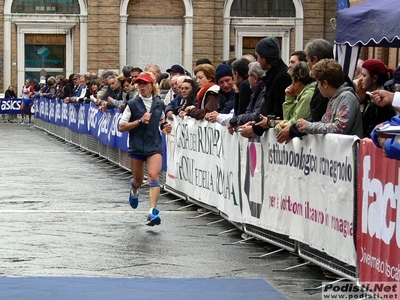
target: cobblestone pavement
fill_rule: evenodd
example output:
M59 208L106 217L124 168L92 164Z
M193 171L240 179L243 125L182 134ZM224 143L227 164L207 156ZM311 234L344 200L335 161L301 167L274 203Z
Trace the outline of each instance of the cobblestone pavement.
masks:
M320 268L315 266L304 266L285 272L277 272L273 270L288 268L299 263L297 257L283 251L261 259L250 259L249 256L264 254L270 249L266 243L254 240L233 245L223 245L241 240L241 232L237 230L216 236L208 236L234 227L227 221L206 225L221 218L215 214L199 217L197 208L181 208L188 204L183 201L171 202L175 197L166 194L161 196L159 206L162 225L154 227L144 226L148 209L148 188L141 189L141 201L137 210L132 210L128 204L129 175L122 169L65 143L33 126L5 123L0 123L1 140L0 147L0 240L0 276L73 276L187 278L263 278L289 299L321 299L320 292L305 292L303 288L319 286L325 279Z

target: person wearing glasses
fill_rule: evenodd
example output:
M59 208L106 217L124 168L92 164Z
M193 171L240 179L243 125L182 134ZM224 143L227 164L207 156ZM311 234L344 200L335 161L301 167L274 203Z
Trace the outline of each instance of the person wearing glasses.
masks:
M173 115L178 115L179 111L179 110L185 102L185 100L183 96L182 95L182 84L186 79L190 79L190 77L182 75L183 76L175 76L176 80L176 88L175 86L176 94L173 100L166 106L165 110L166 116L168 120L173 120ZM164 99L164 103L165 105L165 101Z
M257 120L259 118L260 110L262 105L262 101L264 96L263 92L264 84L262 80L263 76L265 76L265 71L261 67L261 65L257 62L251 62L248 66L248 79L252 92L249 103L244 113L238 115L231 118L227 127L231 135L237 128L237 126L243 125L249 122Z

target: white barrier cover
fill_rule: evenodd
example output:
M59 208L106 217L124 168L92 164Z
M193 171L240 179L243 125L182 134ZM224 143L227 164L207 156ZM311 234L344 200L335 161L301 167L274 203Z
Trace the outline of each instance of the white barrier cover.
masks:
M291 238L307 244L314 248L351 265L355 266L356 254L353 240L354 184L356 167L354 163L353 145L357 138L338 134L318 135L310 135L302 140L295 139L289 144L280 144L276 142L275 133L271 131L262 137L260 143L241 141L241 182L243 203L242 216L245 223L250 224L279 233L287 235Z
M194 199L216 208L227 215L230 221L241 222L241 214L239 204L239 189L238 185L239 179L239 153L237 136L231 136L225 127L205 121L198 121L191 118L185 118L184 122L181 118L175 118L173 122L173 129L172 134L167 136L167 166L166 187L170 187L180 191Z

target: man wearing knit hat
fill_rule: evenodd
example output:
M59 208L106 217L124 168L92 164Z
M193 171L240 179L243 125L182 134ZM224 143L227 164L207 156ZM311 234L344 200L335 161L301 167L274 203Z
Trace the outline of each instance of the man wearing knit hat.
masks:
M282 106L285 100L285 89L292 83L291 78L287 72L288 68L287 66L280 57L280 48L278 40L274 37L267 37L263 39L256 45L255 52L258 62L263 70L267 71L265 76L262 79L265 85L261 93L264 94L260 111L260 119L254 121L258 122L254 125L246 124L240 127L240 131L241 135L248 138L252 137L255 133L258 135L262 135L264 131L271 126L271 121L266 116L274 116L277 118L283 119L283 108Z
M235 98L235 94L233 77L232 68L225 64L221 64L217 66L215 77L215 81L220 87L220 94L218 108L218 113L227 114L233 109L234 105Z
M263 39L256 45L256 46L255 50L257 58L257 60L260 64L263 69L266 70L270 69L273 66L269 63L274 59L279 59L280 55L280 48L278 40L274 37L267 37Z

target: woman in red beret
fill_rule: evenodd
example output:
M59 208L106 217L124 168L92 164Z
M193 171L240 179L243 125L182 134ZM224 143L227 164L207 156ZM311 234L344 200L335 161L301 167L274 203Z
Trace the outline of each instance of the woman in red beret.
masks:
M360 79L363 89L370 92L381 89L385 89L384 84L385 82L393 77L394 70L387 68L381 60L375 59L367 59L362 65L362 75ZM392 105L388 105L384 107L380 107L375 104L367 94L365 102L361 104L363 127L363 137L369 137L376 125L388 120L395 116L396 112Z

